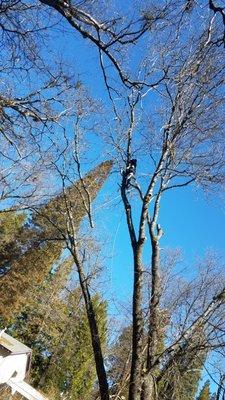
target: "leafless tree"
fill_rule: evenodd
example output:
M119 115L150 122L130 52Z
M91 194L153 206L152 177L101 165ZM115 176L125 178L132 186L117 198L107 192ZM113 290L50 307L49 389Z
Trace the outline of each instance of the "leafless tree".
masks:
M212 12L217 16L217 14L221 17L222 21L223 29L223 34L218 37L216 41L216 42L219 46L221 44L225 45L225 7L223 3L224 2L218 2L212 1L214 0L209 0L209 7ZM222 4L220 5L219 3L220 3Z
M53 156L55 145L59 137L63 138L64 134L66 121L69 115L73 115L73 105L76 82L62 65L60 59L52 58L51 62L46 61L46 57L43 53L47 51L47 45L43 43L48 34L49 24L42 13L40 17L40 6L24 1L0 1L0 31L2 55L0 69L1 80L0 85L0 116L1 164L0 179L2 208L24 199L35 201L41 198L44 179L44 173L48 167ZM59 157L55 153L53 157Z
M161 131L156 134L156 143L152 142L148 148L154 165L148 174L149 178L143 191L136 176L129 176L130 165L133 159L134 150L133 145L135 141L133 137L136 128L135 117L136 102L130 105L130 123L127 133L126 163L122 174L121 194L127 218L127 222L133 254L134 262L133 325L133 343L129 399L154 399L154 369L157 362L156 352L160 310L161 287L160 258L160 240L163 234L159 221L161 200L168 190L186 186L194 182L205 186L224 183L224 161L222 140L223 124L219 125L223 121L219 118L215 121L214 117L223 102L223 78L218 76L224 68L223 63L213 67L212 51L215 58L217 53L211 42L210 30L205 38L201 40L194 54L189 54L176 71L171 81L167 78L162 85L162 94L169 99L170 106L164 112L168 119L163 121ZM149 311L148 350L143 372L143 313L142 305L143 287L143 251L148 233L150 238L151 256L151 293ZM213 298L200 319L202 324L202 319L211 314L223 301L224 287L221 293ZM136 190L140 199L140 217L138 225L134 223L131 192ZM193 332L192 325L185 332L184 340L189 340ZM172 360L180 347L180 341L172 347ZM214 90L218 93L216 87L222 89L218 99ZM199 321L198 317L193 325L195 329ZM211 95L214 91L213 102Z

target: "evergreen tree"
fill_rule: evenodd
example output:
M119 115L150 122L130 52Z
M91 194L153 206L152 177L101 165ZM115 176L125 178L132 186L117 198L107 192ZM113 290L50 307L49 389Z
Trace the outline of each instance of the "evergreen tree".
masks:
M97 166L81 180L77 182L48 203L35 211L29 225L24 227L21 232L21 242L20 251L15 259L14 254L9 255L7 262L7 273L1 277L1 301L0 305L1 323L2 326L9 324L13 317L18 314L29 301L34 290L40 286L58 259L62 251L64 244L61 233L66 234L67 228L67 223L65 193L70 203L70 207L76 217L76 228L78 229L82 219L87 213L87 208L94 199L107 177L111 169L112 164L109 160Z
M84 306L81 296L80 288L76 288L71 291L65 288L66 284L66 277L70 272L72 263L71 259L66 259L58 268L46 281L35 297L29 305L14 322L10 329L11 334L31 347L33 352L30 382L36 387L38 387L45 392L50 399L58 399L62 393L66 399L79 400L88 400L93 389L96 375L92 351L91 340L88 323ZM96 295L93 300L100 328L101 338L103 345L106 341L106 303Z
M23 226L26 216L17 216L17 214L7 214L12 219L2 218L2 233L5 237L5 243L12 243L18 234L18 253L16 259L9 251L7 255L9 268L1 276L1 291L2 303L0 307L4 317L4 323L11 322L9 332L32 348L33 354L32 370L30 379L33 385L39 386L48 393L49 398L59 398L61 392L75 400L88 398L92 390L96 376L92 353L91 341L86 314L79 289L74 290L68 297L66 287L73 263L71 259L60 261L60 257L63 247L63 241L59 240L61 231L66 234L65 199L64 192L33 213L32 219ZM87 213L88 202L93 200L110 171L111 163L107 162L102 164L90 173L81 181L66 189L66 196L70 202L70 207L76 215L76 228L78 229L83 216ZM100 322L100 331L103 343L106 339L106 304L97 297L93 299L97 316ZM14 230L14 225L19 227ZM12 230L8 229L12 224ZM87 200L86 196L91 196ZM2 245L2 249L7 247Z
M32 223L39 228L39 233L43 240L48 239L62 239L62 234L67 234L67 230L68 216L66 212L68 206L69 210L73 210L73 216L75 216L76 224L76 228L78 228L83 218L89 211L90 204L94 200L109 174L112 166L112 161L107 161L100 164L82 179L78 181L73 185L65 189L65 191L51 200L44 206L37 210L32 219Z
M53 353L44 378L44 385L42 380L41 385L45 390L48 395L58 398L59 393L63 393L65 397L74 400L89 400L94 388L94 384L96 379L96 375L89 328L86 313L83 302L78 303L78 296L79 290L77 290L68 297L68 314L66 323L62 332L61 337ZM106 303L100 300L99 296L95 296L94 300L94 305L98 319L102 344L104 345L106 341Z
M54 263L60 255L61 251L60 243L54 243L48 242L43 247L41 246L34 247L23 254L17 260L13 261L11 270L1 278L1 297L2 301L0 307L1 316L3 321L2 324L8 324L12 321L13 317L21 311L25 305L25 304L30 302L32 298L33 292L37 287L41 285L46 275L51 269Z
M48 365L49 357L53 350L55 343L58 343L58 339L66 323L67 314L63 291L65 289L71 269L73 264L71 259L67 258L61 262L53 273L50 273L43 283L34 291L29 303L17 317L13 321L9 329L10 334L25 343L32 348L32 369L31 374L32 383L38 384Z
M23 230L23 226L26 218L25 214L21 213L17 214L12 212L4 212L0 214L0 277L4 275L7 271L9 267L9 263L12 258L12 256L17 257L21 252L21 234Z

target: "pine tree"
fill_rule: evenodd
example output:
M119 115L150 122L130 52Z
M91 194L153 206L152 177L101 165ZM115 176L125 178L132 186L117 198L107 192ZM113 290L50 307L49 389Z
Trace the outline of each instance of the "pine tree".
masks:
M46 243L44 247L38 246L31 249L19 257L18 260L13 261L12 268L1 280L1 297L2 301L0 307L1 316L4 324L9 324L12 320L12 318L22 310L26 303L30 301L33 292L37 287L41 285L46 275L50 270L57 259L60 256L61 250L60 244L50 243Z
M29 302L23 310L13 321L11 325L8 329L12 336L17 338L32 348L33 355L32 358L32 383L38 384L48 364L48 360L55 343L58 343L58 338L66 323L67 315L66 306L63 300L64 294L68 279L73 263L69 257L60 262L54 272L50 273L43 283L33 293L32 297Z
M86 175L83 179L78 181L73 185L65 189L65 191L51 200L44 206L37 210L32 219L33 224L39 228L41 238L43 234L43 239L59 239L62 237L61 233L67 234L67 228L68 216L66 212L67 207L73 210L73 214L76 218L76 228L78 228L84 216L87 215L91 203L95 198L108 176L112 167L112 161L107 161L102 163Z
M78 289L69 296L68 301L68 315L66 323L62 332L61 337L53 353L44 378L44 385L42 380L42 386L48 395L54 398L58 398L60 392L72 400L89 400L94 388L94 383L96 379L96 375L89 328L85 309L82 301L77 296L80 290ZM106 342L106 303L100 299L97 294L93 300L99 324L102 344Z
M4 212L0 214L0 277L7 273L12 256L17 257L21 254L21 234L23 230L23 227L26 217L24 213Z
M1 323L2 326L10 323L15 315L19 314L25 305L29 302L34 290L41 285L45 278L59 258L63 248L64 244L61 233L66 234L67 224L65 193L62 193L45 205L41 207L34 212L29 225L24 227L21 233L21 240L23 244L20 249L20 254L17 254L16 260L12 252L7 263L7 273L1 277L1 301L0 305ZM82 219L87 213L87 208L94 199L105 181L111 169L112 164L109 160L97 166L81 180L77 182L69 188L65 189L66 195L70 202L70 208L76 217L76 228L78 229Z
M89 400L96 378L95 368L93 358L90 334L85 310L81 295L80 289L76 287L73 291L65 289L66 283L66 277L71 270L72 260L69 258L62 262L54 273L50 275L31 304L15 320L10 329L10 333L15 337L24 342L32 348L33 354L30 381L34 386L38 387L47 394L49 399L55 399L60 398L60 392L67 398L74 400ZM106 339L106 304L97 294L93 300L99 324L102 342L104 346Z

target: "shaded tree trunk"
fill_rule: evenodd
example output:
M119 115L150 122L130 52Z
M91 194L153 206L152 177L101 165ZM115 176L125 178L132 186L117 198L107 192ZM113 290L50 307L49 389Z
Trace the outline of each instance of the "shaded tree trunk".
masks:
M79 280L84 300L91 336L92 345L95 362L96 370L99 386L100 396L101 400L110 400L109 393L109 388L106 371L105 369L100 338L98 326L95 311L93 305L86 278L83 271L83 267L78 257L76 245L74 243L70 250L73 256L77 269L79 277Z
M155 389L156 385L154 381L154 365L155 359L157 352L157 348L159 344L159 336L158 332L159 326L159 315L160 311L159 307L160 291L160 276L159 272L160 264L160 254L159 245L158 241L153 233L151 233L152 255L152 266L151 270L152 274L152 287L150 303L150 315L149 319L148 340L147 354L146 367L144 368L143 377L142 387L141 400L157 400L157 392Z
M160 341L159 327L160 321L160 307L159 305L161 293L160 270L160 254L159 241L163 233L161 228L157 223L159 211L161 195L161 191L163 187L163 181L162 179L160 189L156 198L152 220L147 216L149 232L151 242L151 249L152 253L151 260L151 295L149 307L149 323L148 332L147 355L145 367L143 374L143 379L141 400L157 400L157 392L154 377L154 365Z
M141 376L142 366L143 328L142 301L143 274L142 266L141 262L142 254L142 248L139 243L133 248L134 258L134 273L133 296L133 308L132 312L133 316L132 346L132 351L131 372L129 390L129 400L139 400L141 391Z

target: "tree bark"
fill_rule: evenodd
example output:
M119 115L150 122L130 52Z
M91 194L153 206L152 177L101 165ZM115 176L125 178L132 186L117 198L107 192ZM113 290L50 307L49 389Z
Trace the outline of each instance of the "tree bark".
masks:
M149 307L149 316L148 339L146 365L143 375L142 391L141 400L157 400L157 392L154 377L154 365L157 353L157 349L159 345L160 335L159 336L160 314L160 307L159 305L161 293L160 268L160 254L159 241L163 233L159 225L156 224L158 217L161 196L161 192L163 185L163 181L161 181L161 186L156 198L152 220L148 216L148 223L152 254L151 259L151 295Z
M99 386L100 396L101 400L110 400L109 393L109 388L106 371L105 369L100 338L99 333L95 312L86 279L83 272L83 268L78 258L77 253L75 246L74 247L71 251L73 257L76 264L79 277L79 280L81 288L85 303L86 310L91 336L92 346L94 355L95 363Z
M147 362L147 370L149 371L154 363L155 359L156 352L158 344L158 339L159 317L159 311L160 313L159 304L160 296L161 292L160 281L160 275L159 271L160 267L160 253L158 240L154 237L151 237L152 247L152 287L150 305L149 331L148 347Z
M159 272L160 264L160 254L159 245L158 241L155 236L151 234L152 254L152 287L150 305L150 316L149 320L148 341L146 368L143 374L142 390L141 395L141 400L157 400L157 391L155 390L154 373L154 369L152 369L154 364L158 346L159 342L159 337L158 333L159 325L159 302L161 289L160 288L160 276Z
M144 236L139 236L139 240L137 240L133 222L131 206L128 199L126 191L127 186L126 181L126 176L124 173L121 188L121 194L126 214L127 222L133 254L133 265L134 269L133 290L132 315L133 322L132 327L132 351L131 368L128 400L140 400L141 388L142 357L143 339L143 329L144 325L142 309L143 274L142 257L142 252L145 239ZM131 128L134 120L131 117ZM129 153L129 144L128 142L128 155Z
M142 308L142 292L143 282L142 257L142 248L138 243L134 251L134 273L133 296L133 322L132 345L132 355L131 370L129 390L129 400L140 400L141 388L141 382L142 360L143 321Z
M157 398L157 393L155 389L156 387L153 376L150 373L146 373L143 378L141 395L141 399L139 400L147 400L145 399L152 400L156 400Z

